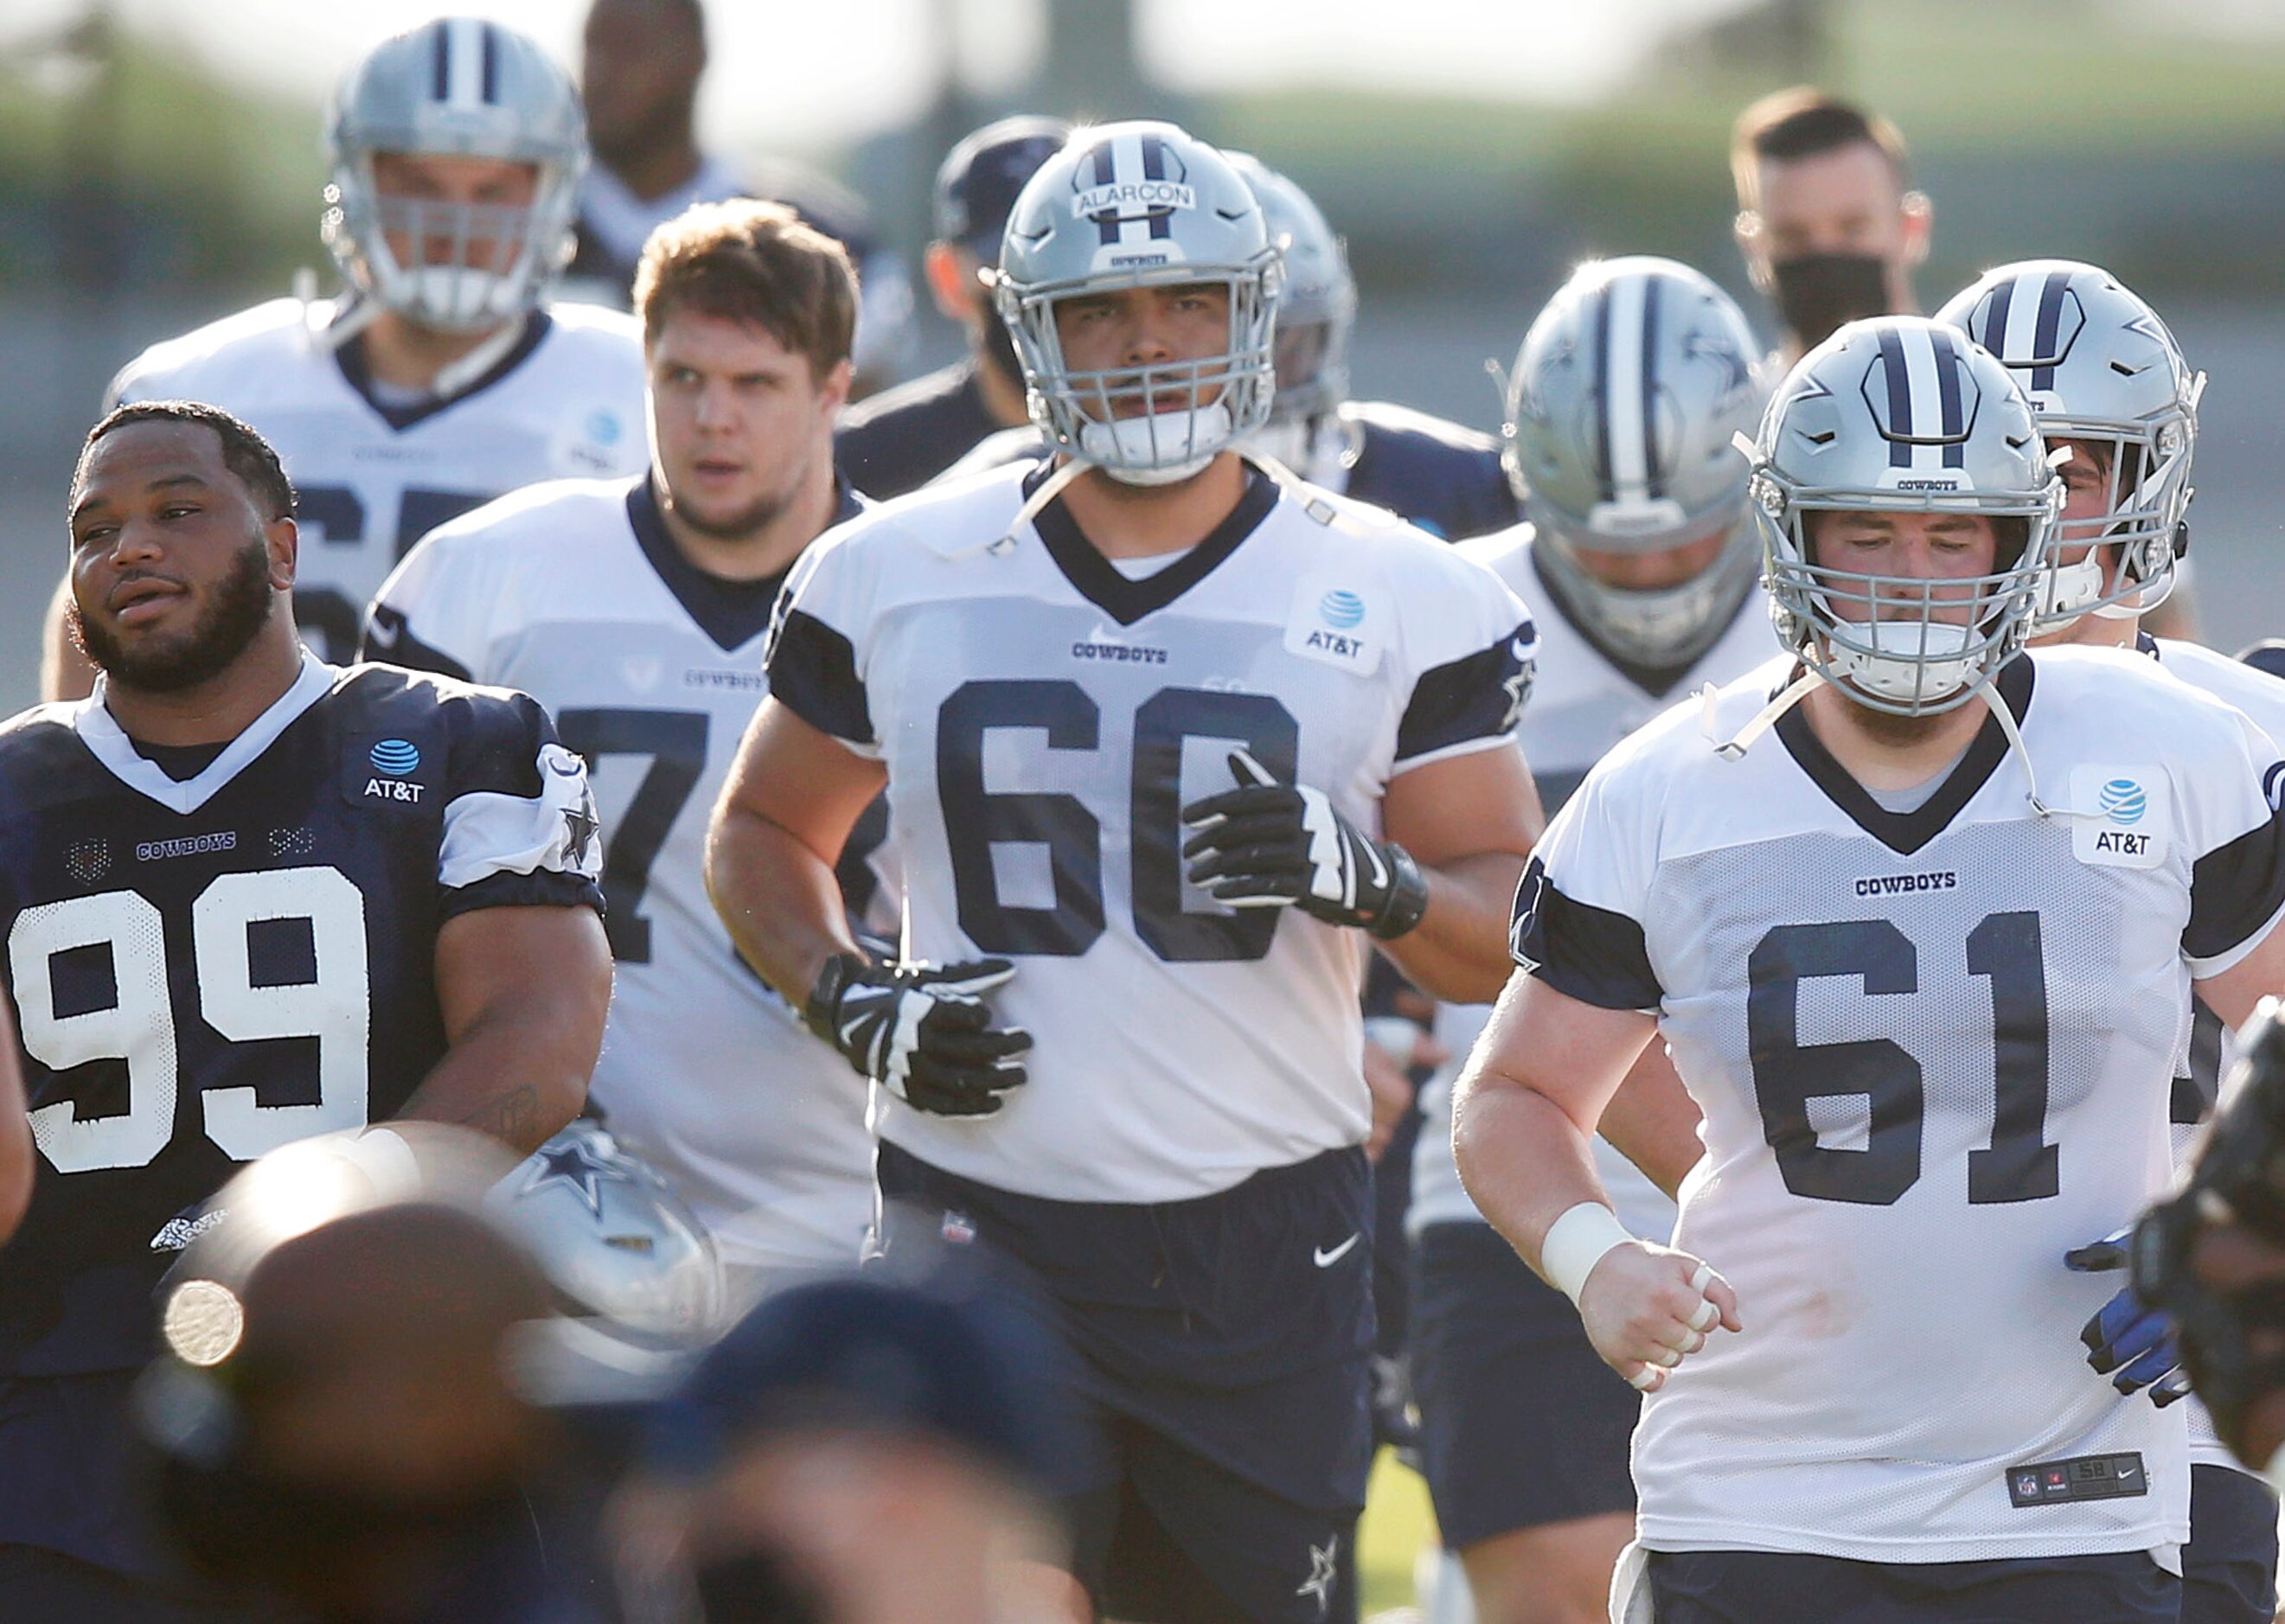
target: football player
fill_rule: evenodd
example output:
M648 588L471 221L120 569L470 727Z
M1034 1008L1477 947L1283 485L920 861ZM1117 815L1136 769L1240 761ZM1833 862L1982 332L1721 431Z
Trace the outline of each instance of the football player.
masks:
M1493 569L1527 604L1540 634L1538 673L1519 733L1544 804L1557 811L1603 752L1696 686L1728 682L1767 661L1770 644L1758 542L1747 510L1747 466L1731 443L1757 418L1753 338L1734 302L1699 272L1669 260L1629 256L1582 266L1531 325L1508 385L1508 470L1530 522L1459 549ZM1450 1085L1491 1012L1472 1004L1441 1008L1434 1035L1456 1056L1426 1088L1408 1225L1415 1243L1413 1375L1422 1417L1422 1453L1444 1543L1462 1556L1482 1624L1604 1619L1614 1560L1634 1529L1628 1449L1640 1397L1600 1362L1570 1304L1532 1274L1467 1200L1450 1152ZM1674 1220L1672 1202L1598 1138L1596 1163L1620 1218L1633 1234L1663 1243Z
M619 313L545 299L569 250L574 192L586 157L582 113L568 76L530 40L496 23L448 17L380 43L338 87L326 122L332 172L322 231L349 290L333 302L272 300L145 351L113 383L110 404L172 398L208 400L255 425L278 447L296 488L302 547L295 608L307 640L323 658L349 659L365 601L398 558L436 525L509 490L546 477L631 475L641 469L641 358L632 322ZM42 689L48 698L83 697L94 672L59 626L51 632Z
M2063 1254L2124 1224L2169 1178L2169 1090L2194 981L2230 1021L2285 980L2285 828L2264 789L2277 751L2244 716L2146 663L2101 649L2018 650L2030 631L2061 497L2032 412L2006 366L1945 325L1887 317L1846 326L1793 370L1763 419L1752 489L1785 657L1661 718L1604 757L1549 828L1519 895L1513 982L1458 1088L1455 1150L1476 1204L1568 1297L1606 1361L1649 1393L1633 1447L1640 1532L1614 1585L1614 1617L1695 1620L2025 1617L2178 1618L2190 1477L2180 1411L2127 1402L2087 1379L2076 1332L2108 1291ZM1653 1036L1662 1038L1704 1118L1671 1249L1631 1236L1607 1204L1587 1143L1605 1102Z
M1268 420L1248 444L1322 487L1386 509L1433 535L1457 541L1512 526L1519 514L1495 442L1472 429L1389 403L1354 400L1349 396L1348 357L1357 312L1357 292L1343 244L1313 200L1292 180L1249 154L1231 155L1261 203L1273 236L1282 243L1286 277L1276 331L1276 387Z
M894 246L882 241L863 200L816 172L782 161L741 169L700 149L695 136L695 98L708 60L703 0L593 0L585 20L580 87L595 159L578 185L576 250L566 279L577 296L625 309L643 248L652 231L696 203L756 198L783 201L813 227L842 243L860 271L860 309L852 349L856 392L880 388L891 378L910 338L913 291Z
M868 496L885 500L922 486L956 463L989 435L1028 423L1023 374L1004 323L1000 320L982 276L998 263L1007 214L1026 181L1067 139L1071 126L1058 119L1017 115L974 130L954 147L940 164L934 184L935 239L925 252L924 271L938 312L962 329L968 350L958 361L868 400L849 412L836 438L836 455L852 482Z
M845 1063L739 959L703 889L705 821L766 686L760 660L772 607L795 559L821 530L859 510L833 467L832 427L847 391L856 282L844 249L779 204L701 204L654 234L636 280L649 374L653 471L640 480L557 482L528 489L449 524L408 555L377 595L365 646L371 657L529 691L551 708L567 743L587 757L610 815L601 867L617 976L609 1036L592 1094L615 1131L664 1173L714 1233L742 1306L774 1275L856 1265L872 1212L872 1149L863 1088L852 1083Z
M2040 259L1993 269L1937 312L2008 365L2033 405L2048 446L2069 450L2059 469L2065 493L2054 559L2035 611L2033 643L2068 642L2139 650L2173 675L2241 710L2274 741L2285 741L2285 680L2189 642L2150 636L2139 623L2178 586L2203 374L2193 374L2163 319L2108 272L2083 263ZM2188 1411L2193 1465L2192 1542L2184 1553L2185 1624L2265 1624L2274 1616L2279 1504L2265 1481L2240 1467L2197 1405ZM2124 1393L2149 1385L2159 1401L2170 1401L2165 1354L2143 1353L2160 1330L2124 1292L2088 1330L2094 1361ZM2201 1003L2186 1074L2177 1081L2172 1112L2177 1154L2183 1156L2215 1103L2223 1043L2216 1018Z
M209 405L149 402L116 410L90 432L68 506L75 630L105 675L90 699L28 710L0 728L0 801L10 807L0 918L41 1165L24 1229L0 1259L0 1592L17 1617L142 1620L206 1615L173 1608L124 1497L122 1452L131 1377L152 1353L153 1290L235 1165L293 1140L404 1117L458 1122L529 1151L577 1111L599 1048L611 979L597 884L596 820L583 767L529 697L392 671L327 666L297 640L290 602L299 537L279 459L254 429ZM378 1154L410 1155L377 1128Z
M27 1116L12 1018L4 1004L0 1004L0 1244L4 1244L20 1222L33 1188L35 1167L34 1139Z
M895 501L838 530L797 566L767 655L771 686L716 813L708 875L741 949L859 1069L886 1086L879 1169L891 1258L938 1239L1004 1252L1046 1293L1073 1354L1056 1395L1104 1446L1103 1471L1065 1484L1080 1529L1079 1570L1114 1617L1321 1620L1328 1616L1367 1467L1371 1240L1358 986L1372 944L1437 995L1480 1000L1499 985L1496 897L1519 870L1538 813L1512 728L1530 677L1531 623L1489 573L1376 510L1250 463L1235 448L1269 410L1278 255L1251 190L1221 155L1171 124L1131 122L1083 129L1027 184L1010 217L995 291L1057 455ZM860 953L831 898L830 864L855 816L884 784L907 898L904 957L883 964Z

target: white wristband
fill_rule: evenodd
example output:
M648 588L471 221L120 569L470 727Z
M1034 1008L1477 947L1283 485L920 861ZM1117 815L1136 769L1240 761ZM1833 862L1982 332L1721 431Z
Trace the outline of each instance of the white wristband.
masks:
M1575 1204L1560 1214L1545 1232L1541 1246L1541 1273L1576 1304L1590 1271L1611 1249L1637 1240L1620 1222L1612 1209L1598 1202L1589 1201Z

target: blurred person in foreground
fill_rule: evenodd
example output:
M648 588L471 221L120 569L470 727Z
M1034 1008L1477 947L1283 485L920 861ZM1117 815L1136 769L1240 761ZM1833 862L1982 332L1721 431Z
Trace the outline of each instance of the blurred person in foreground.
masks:
M347 289L335 300L274 299L149 349L118 374L107 404L175 398L209 401L256 427L277 448L298 491L302 543L294 612L305 639L322 657L344 663L353 655L363 607L392 565L425 533L452 516L537 479L637 473L641 469L641 357L632 323L621 314L548 297L569 249L573 191L587 157L584 122L569 76L528 38L493 22L442 18L373 46L336 87L325 122L331 169L321 231ZM84 697L94 670L62 627L68 583L60 590L43 676L43 697Z
M610 1024L591 1094L597 1112L668 1178L716 1235L742 1307L791 1274L855 1267L872 1214L873 1152L865 1087L780 997L742 963L703 885L706 820L766 684L761 656L773 605L794 562L822 530L861 511L833 465L832 426L848 389L855 282L844 248L780 205L742 200L697 206L653 233L636 285L648 365L653 470L642 478L536 485L448 524L417 547L380 588L365 641L367 657L530 693L553 710L566 743L584 755L609 808L601 871L616 973ZM861 910L876 886L855 845L843 861L852 906Z
M2171 1314L2177 1321L2184 1368L2221 1438L2245 1468L2265 1474L2273 1489L2285 1489L2285 1007L2271 998L2239 1032L2242 1050L2218 1109L2195 1150L2179 1189L2140 1219L2132 1242L2133 1288L2144 1300Z
M796 1285L762 1306L713 1347L654 1420L647 1468L621 1497L617 1561L630 1617L640 1624L1014 1624L1072 1617L1064 1535L1046 1494L1068 1447L1036 1400L1054 1357L1035 1326L1004 1302L940 1282L917 1286L869 1275Z
M35 1157L34 1136L27 1113L13 1017L4 1000L0 1000L0 1245L13 1236L29 1203L35 1178Z
M933 191L935 233L923 261L930 292L939 312L963 332L966 351L958 360L867 400L846 414L836 438L836 455L850 481L867 495L883 501L917 488L947 470L990 435L1028 424L1024 377L1006 326L998 315L984 275L998 263L1007 215L1025 182L1067 139L1071 126L1058 119L1018 114L978 129L954 145L939 165Z
M892 246L882 240L864 200L806 168L781 161L741 168L699 148L695 129L695 100L709 59L703 0L593 0L584 24L580 85L595 161L579 179L576 248L567 275L575 295L624 308L628 304L644 245L654 229L697 203L755 198L783 201L812 226L844 245L860 272L860 303L853 342L855 393L864 394L891 382L910 340L912 294L907 271Z
M318 1624L604 1624L615 1616L596 1533L603 1487L577 1474L564 1424L517 1385L519 1346L551 1319L549 1283L514 1240L485 1215L483 1198L514 1161L497 1142L435 1125L410 1125L390 1142L326 1134L268 1153L224 1187L215 1223L171 1272L159 1307L163 1349L136 1387L135 1412L145 1475L167 1534L198 1573L247 1606Z
M596 879L595 816L583 766L528 696L373 667L333 668L301 646L291 612L298 538L290 486L271 446L239 420L204 404L153 403L121 408L91 430L74 477L69 512L74 620L104 675L90 700L35 708L0 726L0 804L10 807L0 868L0 922L41 1165L23 1231L0 1255L0 1620L161 1620L211 1616L169 1586L122 1489L127 1389L152 1348L151 1292L236 1165L310 1134L412 1118L459 1123L528 1151L577 1111L601 1043L610 983Z

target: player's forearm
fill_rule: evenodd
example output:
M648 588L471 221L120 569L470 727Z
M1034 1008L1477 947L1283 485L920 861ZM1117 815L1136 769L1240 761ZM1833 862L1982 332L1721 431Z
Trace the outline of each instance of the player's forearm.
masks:
M1684 1087L1665 1043L1654 1040L1648 1045L1603 1113L1598 1131L1670 1197L1676 1197L1683 1179L1703 1155L1703 1145L1697 1133L1702 1115Z
M1456 1085L1453 1129L1455 1157L1463 1182L1477 1208L1534 1270L1541 1270L1541 1243L1556 1218L1582 1202L1609 1203L1594 1165L1590 1139L1561 1107L1535 1088L1485 1068L1481 1052Z
M742 958L797 1009L803 1008L826 961L838 954L858 953L833 867L778 823L727 800L718 810L708 837L705 875L709 893Z
M1457 1003L1486 1003L1496 999L1513 966L1509 951L1509 921L1525 858L1510 852L1490 851L1459 858L1435 867L1421 867L1429 889L1429 904L1418 924L1405 934L1379 945L1410 982L1433 997Z
M400 1118L444 1122L485 1133L522 1155L534 1150L581 1111L601 1042L603 1012L588 994L567 988L561 995L535 997L478 1017L463 1032L398 1113Z

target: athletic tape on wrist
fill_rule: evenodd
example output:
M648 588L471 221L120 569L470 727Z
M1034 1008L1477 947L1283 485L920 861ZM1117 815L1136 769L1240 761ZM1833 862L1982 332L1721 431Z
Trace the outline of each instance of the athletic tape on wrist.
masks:
M1576 1304L1590 1274L1606 1253L1614 1248L1636 1240L1607 1205L1587 1200L1567 1210L1548 1228L1541 1245L1541 1273Z

